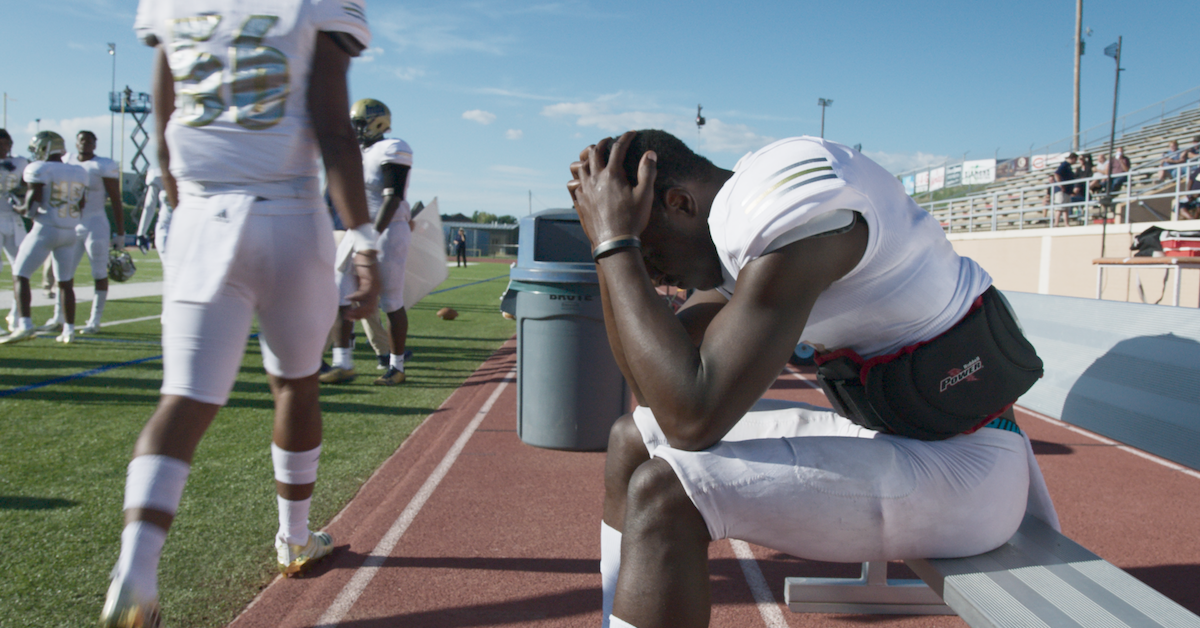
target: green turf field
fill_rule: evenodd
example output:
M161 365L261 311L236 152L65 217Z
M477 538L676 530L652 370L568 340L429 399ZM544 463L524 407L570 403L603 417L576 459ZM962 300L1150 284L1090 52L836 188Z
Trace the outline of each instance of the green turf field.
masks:
M103 332L65 347L47 337L0 348L0 458L0 528L8 540L1 547L0 626L83 626L95 623L118 552L125 470L134 440L157 402L161 373L158 320L116 325L112 322L157 315L161 310L158 297L108 301ZM270 451L272 405L257 341L251 341L230 400L202 442L160 565L160 596L166 624L173 627L224 626L275 576L273 542L277 521ZM429 296L410 311L408 382L393 388L371 386L377 364L368 344L360 339L355 358L360 377L354 383L322 388L325 429L320 473L311 518L314 529L326 524L353 496L360 486L406 437L515 331L513 322L499 316L498 299L506 284L508 268L503 264L480 264L450 270L450 277L439 289L464 287ZM12 395L10 390L114 366L107 370ZM137 280L155 280L160 264L140 264ZM446 305L461 312L457 321L442 321L433 314ZM35 322L50 317L49 306L34 309Z

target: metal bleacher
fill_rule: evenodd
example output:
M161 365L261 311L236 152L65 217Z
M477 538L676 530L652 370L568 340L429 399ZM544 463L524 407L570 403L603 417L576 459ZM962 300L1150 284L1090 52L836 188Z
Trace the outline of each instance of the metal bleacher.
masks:
M1070 212L1067 225L1084 224L1100 216L1100 205L1090 190L1082 203L1052 206L1049 201L1050 176L1055 165L1045 167L995 182L980 193L952 199L919 203L938 218L948 233L1011 230L1051 227L1055 210ZM1177 219L1175 208L1179 198L1187 195L1188 174L1200 166L1196 161L1182 166L1182 176L1160 183L1156 182L1162 154L1173 139L1184 149L1194 144L1194 138L1200 135L1200 108L1191 103L1187 109L1118 137L1115 146L1122 147L1131 164L1128 183L1116 193L1113 203L1117 221L1139 222ZM1109 152L1109 144L1107 140L1077 151L1081 154L1090 153L1095 157Z

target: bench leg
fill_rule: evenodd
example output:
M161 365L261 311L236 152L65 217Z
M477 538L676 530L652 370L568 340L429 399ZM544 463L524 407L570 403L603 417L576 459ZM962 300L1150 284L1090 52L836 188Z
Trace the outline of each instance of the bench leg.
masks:
M919 579L887 579L887 561L862 563L862 575L858 578L830 578L802 577L786 578L784 594L786 606L793 612L875 614L951 615L955 614L932 589Z

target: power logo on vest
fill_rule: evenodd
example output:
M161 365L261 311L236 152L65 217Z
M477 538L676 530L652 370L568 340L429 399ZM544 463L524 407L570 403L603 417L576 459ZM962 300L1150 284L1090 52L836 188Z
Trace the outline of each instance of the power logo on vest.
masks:
M976 357L964 365L962 369L950 369L948 372L949 377L941 380L940 385L940 392L944 392L950 387L954 386L963 381L979 381L973 374L982 369L983 365L980 357Z

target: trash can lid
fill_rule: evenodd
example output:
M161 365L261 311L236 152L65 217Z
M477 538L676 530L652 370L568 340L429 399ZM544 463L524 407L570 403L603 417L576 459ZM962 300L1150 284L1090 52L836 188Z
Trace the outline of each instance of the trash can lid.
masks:
M599 284L595 264L591 256L591 246L574 209L550 209L522 218L519 227L519 243L517 264L510 270L510 278L517 282L574 284L581 283Z

